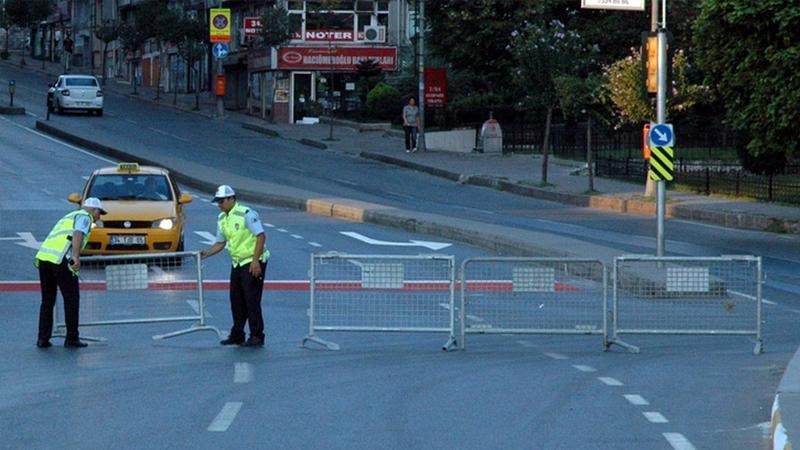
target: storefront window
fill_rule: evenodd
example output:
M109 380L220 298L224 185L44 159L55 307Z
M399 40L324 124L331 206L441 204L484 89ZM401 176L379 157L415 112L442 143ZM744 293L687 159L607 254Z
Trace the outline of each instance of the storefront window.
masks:
M372 18L372 14L358 14L357 19L358 17L357 31L359 32L363 32L365 27L371 25Z

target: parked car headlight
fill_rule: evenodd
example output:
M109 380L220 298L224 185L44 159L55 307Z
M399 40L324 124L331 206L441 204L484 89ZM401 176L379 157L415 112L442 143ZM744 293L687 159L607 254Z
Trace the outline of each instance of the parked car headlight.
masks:
M163 219L153 222L153 227L155 228L159 228L163 230L171 230L174 226L174 219L170 218L166 218L168 219Z

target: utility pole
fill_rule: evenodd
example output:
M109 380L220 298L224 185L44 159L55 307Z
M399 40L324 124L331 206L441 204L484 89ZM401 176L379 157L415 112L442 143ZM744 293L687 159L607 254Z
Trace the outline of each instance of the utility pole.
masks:
M419 49L419 85L418 98L419 118L420 124L418 132L418 140L417 147L419 151L426 152L425 135L425 90L424 63L425 49L424 45L425 27L425 0L418 0L420 4L419 11L419 27L418 31Z
M661 27L657 30L658 46L658 80L656 120L658 124L662 124L666 123L666 117L667 61L667 22L666 18L667 6L667 0L662 0ZM664 223L665 215L666 191L666 181L660 179L657 183L657 245L656 256L660 257L664 256L665 248Z

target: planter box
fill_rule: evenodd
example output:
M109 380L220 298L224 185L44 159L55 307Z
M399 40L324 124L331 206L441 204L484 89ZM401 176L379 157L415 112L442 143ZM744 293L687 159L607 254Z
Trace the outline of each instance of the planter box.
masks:
M476 129L459 129L437 132L426 132L425 135L426 148L430 150L436 150L465 153L471 152L475 149Z

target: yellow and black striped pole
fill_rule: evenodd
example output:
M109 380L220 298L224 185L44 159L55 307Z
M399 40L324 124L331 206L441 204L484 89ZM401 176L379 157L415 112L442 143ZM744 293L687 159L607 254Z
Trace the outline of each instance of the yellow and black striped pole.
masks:
M672 181L674 178L674 152L672 147L662 146L651 146L650 148L651 152L649 174L650 179L657 181Z

